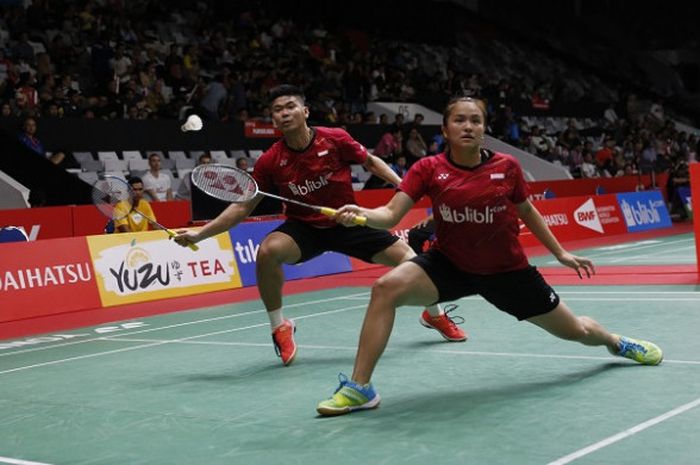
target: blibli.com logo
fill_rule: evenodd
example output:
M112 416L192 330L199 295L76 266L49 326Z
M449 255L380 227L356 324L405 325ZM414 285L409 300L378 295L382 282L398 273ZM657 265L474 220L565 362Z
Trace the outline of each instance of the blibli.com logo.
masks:
M324 176L325 175L320 176L317 180L305 180L304 184L300 185L292 183L289 183L288 185L293 194L297 196L304 196L312 192L320 189L328 184L328 178L331 174Z
M618 201L627 225L629 231L637 231L671 226L671 224L665 204L659 192L648 192L650 193L626 194L618 194Z
M661 218L656 206L652 202L644 203L637 201L636 205L632 205L623 200L621 203L621 208L623 212L626 222L629 226L646 225L654 224L660 222Z
M494 221L494 214L499 212L505 210L505 206L491 207L487 206L482 210L472 209L465 206L463 210L456 210L451 208L444 204L441 204L438 209L441 216L444 221L450 223L461 223L492 224Z

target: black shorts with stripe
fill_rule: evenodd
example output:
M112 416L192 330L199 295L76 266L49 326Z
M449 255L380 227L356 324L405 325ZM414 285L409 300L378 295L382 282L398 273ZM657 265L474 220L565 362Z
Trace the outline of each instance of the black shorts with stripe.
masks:
M372 264L372 257L397 242L399 238L387 231L363 227L347 227L340 225L328 228L317 228L305 223L294 220L287 220L275 230L291 237L301 249L301 258L297 263L305 262L327 251L337 252L360 259Z
M536 268L530 265L525 269L486 275L467 273L457 268L445 255L434 249L430 250L411 259L425 271L438 290L439 294L438 302L454 301L466 296L479 295L501 310L521 320L547 313L555 308L560 302L559 296L545 280Z

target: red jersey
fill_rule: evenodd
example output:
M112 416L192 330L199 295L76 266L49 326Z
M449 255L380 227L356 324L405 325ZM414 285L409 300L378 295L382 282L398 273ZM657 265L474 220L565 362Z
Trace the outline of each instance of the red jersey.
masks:
M287 146L284 139L278 141L257 160L252 174L261 191L277 193L281 196L315 205L337 208L347 204L355 203L350 164L363 164L368 156L366 149L343 129L335 128L316 127L310 145L302 151L295 151ZM337 225L336 221L314 210L291 204L286 204L285 214L290 218L299 220L318 227L329 227Z
M463 271L478 274L490 274L523 269L528 265L527 258L518 240L519 226L516 206L527 199L528 191L519 162L511 155L482 151L482 163L474 168L460 167L453 163L445 153L421 159L410 168L399 188L416 202L425 194L431 198L436 227L436 238L435 247Z

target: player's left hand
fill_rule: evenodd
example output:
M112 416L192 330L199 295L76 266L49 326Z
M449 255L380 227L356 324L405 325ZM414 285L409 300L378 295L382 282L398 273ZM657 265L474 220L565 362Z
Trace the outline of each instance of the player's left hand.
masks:
M576 256L565 251L562 255L557 257L557 260L564 265L574 269L577 273L580 279L583 279L583 273L585 273L586 277L590 278L592 274L595 274L595 269L593 264L591 260L587 258L583 257Z
M349 227L357 226L357 224L354 219L359 216L366 216L364 213L365 209L356 205L345 205L337 210L335 217L336 222L344 226Z

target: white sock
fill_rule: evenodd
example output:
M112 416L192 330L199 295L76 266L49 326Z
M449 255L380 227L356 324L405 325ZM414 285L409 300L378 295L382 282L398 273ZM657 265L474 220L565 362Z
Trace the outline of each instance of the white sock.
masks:
M271 329L274 330L283 324L284 320L282 313L282 308L280 308L275 310L267 312L270 322Z
M427 306L426 309L431 316L434 317L438 316L444 313L444 312L439 304L434 304L436 305Z

